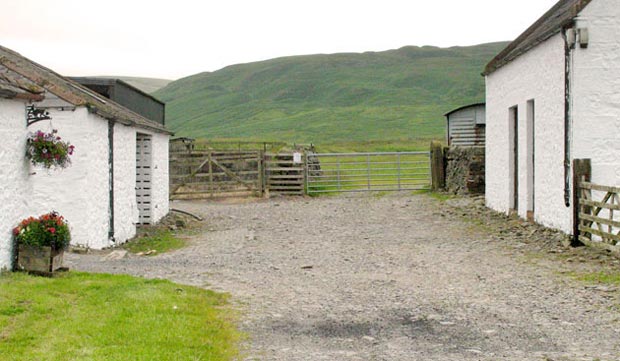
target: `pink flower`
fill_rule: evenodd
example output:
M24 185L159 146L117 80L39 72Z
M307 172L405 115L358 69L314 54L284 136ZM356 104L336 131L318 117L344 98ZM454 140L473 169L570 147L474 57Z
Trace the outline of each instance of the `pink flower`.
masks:
M54 227L50 227L49 229L48 227L48 231L53 234L55 234L56 230Z

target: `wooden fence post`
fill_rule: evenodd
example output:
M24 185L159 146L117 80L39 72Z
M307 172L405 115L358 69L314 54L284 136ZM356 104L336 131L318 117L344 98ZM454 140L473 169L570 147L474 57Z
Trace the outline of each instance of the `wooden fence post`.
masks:
M437 191L445 188L445 178L444 159L444 155L443 148L440 142L436 141L432 141L430 146L431 164L431 176L432 190Z
M574 247L584 245L579 239L579 229L580 219L579 215L581 210L581 206L579 201L581 193L581 182L591 182L591 159L574 159L573 162L573 236L571 244Z

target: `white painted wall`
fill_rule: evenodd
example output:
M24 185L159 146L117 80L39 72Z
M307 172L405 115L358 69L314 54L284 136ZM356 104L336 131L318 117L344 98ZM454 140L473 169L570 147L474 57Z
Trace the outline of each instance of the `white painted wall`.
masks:
M536 160L535 169L535 218L537 222L572 234L572 207L568 208L563 205L563 181L564 61L562 35L558 35L487 77L487 205L499 211L508 212L510 203L509 198L510 177L506 166L509 153L506 149L508 130L504 121L506 108L518 104L521 123L519 130L521 154L525 153L527 142L526 136L527 100L534 99L536 116L535 133ZM592 160L592 181L599 184L616 186L620 184L620 96L620 8L614 0L593 0L577 17L577 27L588 27L590 41L586 50L577 46L572 52L571 95L571 159L588 158ZM520 200L519 215L525 217L527 198L526 160L521 157Z
M577 27L587 27L590 34L590 42L587 49L576 48L573 52L573 103L573 154L574 158L592 158L592 179L594 183L612 186L620 186L620 8L616 0L593 0L580 14L577 21Z
M511 193L512 176L509 167L511 160L510 137L512 133L509 124L509 109L518 105L519 127L519 205L518 214L525 219L527 215L528 196L527 163L527 102L533 99L535 103L535 143L536 151L535 174L535 220L547 226L567 231L571 229L571 209L564 206L564 170L563 165L564 133L564 43L561 35L556 35L495 72L487 76L486 83L487 88L486 163L486 200L487 206L498 211L508 213L512 204Z
M38 167L31 170L37 173L30 176L30 181L33 186L33 197L28 200L28 207L32 215L36 216L54 210L63 215L70 225L73 245L85 246L98 249L109 246L108 237L108 190L108 150L107 121L88 112L86 108L81 107L71 111L49 109L51 120L35 123L29 127L29 131L43 130L45 133L57 128L58 135L75 146L75 154L71 157L72 165L64 169L48 170Z
M152 218L154 222L158 222L169 213L169 135L158 133L152 133L152 139L153 153L152 158L153 168L153 185L152 200L153 204L152 213Z
M12 238L11 231L21 219L56 210L66 218L70 226L73 244L98 249L114 245L108 238L109 224L108 121L87 111L83 106L76 109L50 94L40 106L51 104L65 106L70 110L48 109L52 119L35 123L26 129L25 104L20 101L0 99L0 154L0 178L3 182L0 204L0 269L10 267L10 261ZM116 123L114 127L114 223L116 244L123 243L135 235L138 216L136 200L136 132L151 134L153 141L153 221L158 221L168 213L168 135L146 131ZM51 170L32 166L25 157L27 133L39 130L49 132L56 128L60 137L76 146L71 165L67 169Z
M122 243L134 236L136 232L136 224L138 221L138 213L136 199L135 181L136 177L136 128L125 126L121 124L115 124L114 129L114 188L115 192L114 201L115 212L114 219L115 223L114 227L116 243Z
M0 270L11 268L12 240L12 229L28 214L25 200L32 195L28 180L28 161L25 156L26 142L26 136L25 103L21 101L4 99L0 98L0 147L0 179L2 183L0 198Z

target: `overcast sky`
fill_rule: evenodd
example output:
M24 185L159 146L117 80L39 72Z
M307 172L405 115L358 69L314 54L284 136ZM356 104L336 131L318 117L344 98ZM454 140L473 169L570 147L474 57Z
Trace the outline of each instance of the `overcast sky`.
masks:
M557 0L430 0L220 0L216 1L204 0L0 0L0 44L65 75L96 75L139 76L175 79L205 71L213 71L229 65L292 55L323 53L377 51L399 48L406 45L462 46L514 39L554 4Z

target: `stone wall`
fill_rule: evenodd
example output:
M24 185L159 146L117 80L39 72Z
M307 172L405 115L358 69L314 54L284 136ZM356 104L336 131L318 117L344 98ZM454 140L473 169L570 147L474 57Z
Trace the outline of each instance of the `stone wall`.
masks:
M448 192L456 194L484 194L485 188L485 148L480 148L451 147L444 150L445 160L446 172L445 170L446 183L445 187Z

